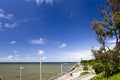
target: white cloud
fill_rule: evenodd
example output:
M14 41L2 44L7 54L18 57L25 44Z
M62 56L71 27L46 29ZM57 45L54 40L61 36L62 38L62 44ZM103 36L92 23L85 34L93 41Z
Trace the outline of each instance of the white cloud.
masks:
M85 59L92 59L93 58L92 54L90 50L77 50L79 51L67 52L62 53L58 56L57 56L59 61L61 61L66 62L64 61L69 62L73 62L76 61L74 62L79 61L82 59L80 58Z
M19 22L20 23L31 21L36 19L32 18L27 20L26 19L20 20L15 20L15 19L14 15L10 13L6 14L3 9L0 8L0 19L1 19L5 20L0 22L1 23L0 26L1 29L0 30L4 30L6 28L16 28L14 27L18 26ZM1 26L2 26L2 27L1 28Z
M47 57L42 57L43 62L46 58Z
M4 27L3 26L1 22L0 23L0 28Z
M5 28L12 28L16 27L19 22L20 21L13 21L14 17L14 15L12 14L5 14L4 10L0 8L0 19L4 19L5 21L1 21L0 23L2 24L0 26L3 26L1 27L3 31ZM6 21L6 20L7 20L8 21Z
M60 45L59 48L63 48L67 46L68 45L64 43Z
M8 20L12 20L14 16L13 14L5 14L3 9L0 8L0 18L3 18Z
M57 0L25 0L28 2L32 1L36 2L36 3L38 6L44 3L47 4L53 5L53 2Z
M45 42L46 41L42 38L38 39L32 40L29 42L32 44L44 44Z
M17 26L17 23L5 23L5 27L8 28L13 28Z
M6 17L6 19L11 20L13 19L14 15L12 14L7 14Z
M34 61L36 59L34 57L30 57L28 54L24 59L26 61Z
M24 57L17 55L9 55L5 57L0 57L0 62L34 62L39 60L40 59L36 59L35 57L32 57L27 55L25 56L24 54Z
M10 60L14 57L11 55L10 55L6 58L9 60Z
M13 53L18 53L18 51L17 50L13 50Z
M38 55L43 55L45 52L42 50L38 50L38 54L37 52Z
M3 9L0 8L0 18L5 18L5 15Z
M109 39L108 43L113 44L117 43L116 42L116 40L114 39L110 40Z
M4 18L6 16L2 13L0 13L0 18Z
M107 44L110 49L113 49L114 48L116 43L116 39L112 39L108 40Z
M11 41L10 44L15 44L17 42L15 41Z
M0 8L0 13L4 13L3 9Z

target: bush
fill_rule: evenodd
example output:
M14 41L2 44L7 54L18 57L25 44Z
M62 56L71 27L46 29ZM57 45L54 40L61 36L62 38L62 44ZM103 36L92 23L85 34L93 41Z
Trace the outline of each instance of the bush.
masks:
M103 72L99 74L91 79L92 80L120 80L120 73L116 74L113 75L107 78L108 77L104 77L105 73L106 72Z
M101 72L103 73L100 73L96 76L91 79L92 80L100 80L104 79L105 72Z
M95 63L93 66L93 68L97 74L103 72L104 70L104 65L100 63Z
M88 66L87 65L83 67L83 70L88 70Z

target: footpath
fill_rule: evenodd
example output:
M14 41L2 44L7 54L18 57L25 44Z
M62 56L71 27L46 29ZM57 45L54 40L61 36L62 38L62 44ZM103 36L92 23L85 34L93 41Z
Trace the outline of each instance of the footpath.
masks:
M84 72L82 68L78 68L74 70L60 77L54 80L72 80L78 77L79 75L80 77L80 73Z
M89 80L95 76L97 75L95 74L93 74L91 73L87 75L80 77L80 73L84 72L82 68L79 68L75 69L75 70L68 73L56 79L53 80ZM71 76L71 74L72 74L72 75Z

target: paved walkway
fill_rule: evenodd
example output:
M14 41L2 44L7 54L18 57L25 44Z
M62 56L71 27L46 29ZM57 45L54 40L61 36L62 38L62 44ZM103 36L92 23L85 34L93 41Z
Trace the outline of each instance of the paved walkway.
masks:
M66 74L61 77L60 77L54 80L89 80L95 76L97 75L95 74L90 74L80 77L79 78L80 74L80 73L85 72L80 68L77 69ZM72 77L71 75L72 72Z
M95 76L97 75L95 74L89 74L87 75L86 75L82 77L75 79L73 80L89 80Z
M72 80L78 77L79 75L80 77L80 73L84 71L80 68L78 69L77 69L66 74L61 77L60 77L54 80ZM71 75L72 72L72 77Z

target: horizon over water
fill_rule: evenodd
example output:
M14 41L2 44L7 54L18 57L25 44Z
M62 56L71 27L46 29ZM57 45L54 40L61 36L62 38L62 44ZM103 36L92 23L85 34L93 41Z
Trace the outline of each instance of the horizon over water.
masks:
M19 80L19 71L21 64L24 68L22 71L22 80L39 80L39 68L40 70L39 62L0 62L0 76L3 77L3 80ZM60 68L61 69L60 67L62 63L63 65L63 72L64 74L70 71L70 70L75 64L75 62L42 62L42 80L52 80L60 76L60 70L61 72Z

